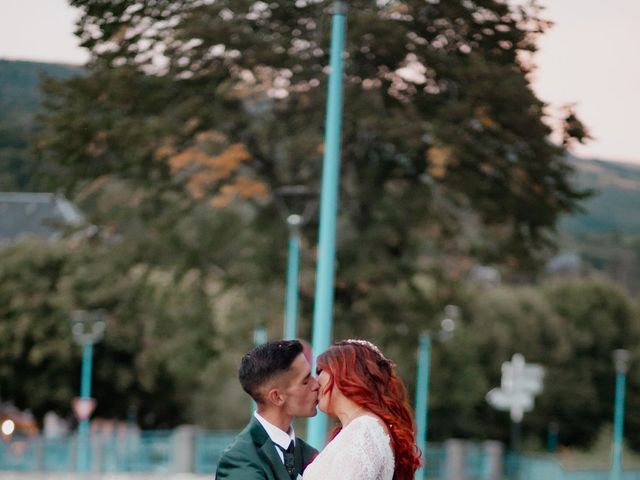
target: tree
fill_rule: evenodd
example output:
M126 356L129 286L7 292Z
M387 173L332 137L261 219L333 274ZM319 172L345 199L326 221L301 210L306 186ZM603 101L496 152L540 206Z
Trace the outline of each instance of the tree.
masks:
M551 283L545 286L544 293L552 307L563 319L564 334L571 344L571 352L567 361L557 366L558 379L548 379L559 391L557 397L549 399L549 405L560 426L560 440L572 444L589 443L593 441L602 424L612 422L613 412L615 374L611 352L621 347L630 350L636 359L639 352L637 347L640 337L640 325L638 307L634 305L622 288L602 279L590 279L581 281ZM628 378L627 395L626 436L634 448L638 448L640 440L637 434L639 418L637 412L640 388L636 375L631 374Z
M560 149L548 141L549 129L543 121L543 105L529 88L527 55L535 50L535 39L547 26L534 7L515 7L495 0L445 2L414 0L382 2L349 1L345 86L345 108L336 302L337 332L356 332L374 322L381 337L397 338L387 328L389 311L406 330L414 332L426 312L436 312L447 293L426 296L415 280L426 274L440 282L460 279L475 261L503 264L506 269L528 271L541 248L547 246L559 215L573 210L582 195L568 182L572 169ZM252 210L260 236L283 233L269 199L274 188L291 182L319 186L329 40L328 2L221 0L209 4L194 0L139 2L75 0L71 2L83 12L76 34L92 54L87 77L48 84L48 112L41 141L42 154L58 169L71 194L102 174L131 180L155 192L180 192L188 199L213 206L216 213L228 207ZM309 310L313 281L303 281L303 309ZM268 284L274 273L269 262L256 276ZM283 258L284 242L261 244ZM315 243L317 230L313 224L305 230L309 246ZM403 303L393 293L403 291Z
M230 288L245 288L252 301L270 297L284 281L285 229L270 200L275 187L296 182L319 187L329 40L327 2L222 0L211 3L197 0L135 2L72 0L82 12L77 34L92 54L86 77L47 84L47 112L39 145L41 156L55 173L48 177L77 198L103 178L116 185L124 181L139 201L131 222L120 214L117 202L106 211L88 210L97 225L117 216L117 231L150 234L131 243L136 253L129 257L164 269L178 263L180 273L194 268L205 278L213 272ZM493 0L433 2L418 0L379 2L352 0L350 6L345 77L345 107L336 288L336 336L369 336L397 355L400 371L411 375L414 355L405 345L449 299L474 261L498 263L511 270L526 269L549 240L559 215L573 210L582 195L568 182L572 170L559 147L550 144L542 106L527 83L531 67L523 59L535 49L535 37L547 27L534 7L515 7ZM230 228L213 228L201 243L182 234L182 220L191 221L195 212L213 217L215 226L230 220ZM302 333L308 332L314 283L311 266L302 273ZM303 266L312 264L317 224L305 229ZM253 318L263 318L266 314L254 306ZM224 239L212 240L214 231Z
M478 241L463 249L491 260L516 262L543 245L559 214L571 211L580 195L569 183L570 167L559 148L548 143L541 102L533 95L526 78L531 68L520 57L535 50L535 37L547 27L534 8L516 7L492 0L469 2L424 2L416 0L378 3L350 1L345 87L344 158L342 189L343 215L358 235L366 234L372 223L403 224L396 239L381 239L386 249L404 248L414 235L424 239L427 222L443 235L460 230L461 209L473 213L481 225L491 226L492 245ZM88 77L50 86L50 132L43 147L53 160L68 169L72 185L106 172L140 179L147 183L171 179L193 186L195 172L206 171L195 196L219 195L222 188L245 192L247 197L266 195L266 188L293 182L318 183L318 157L321 150L328 40L326 4L319 2L287 2L219 1L209 5L198 1L110 2L75 0L71 3L83 11L77 34L93 54ZM230 148L242 148L243 157L220 171L221 156ZM402 215L389 211L389 205L405 205Z
M73 343L69 319L72 309L105 308L109 315L105 337L94 348L93 396L99 399L96 416L125 418L131 409L137 406L142 426L172 426L192 419L191 405L193 394L203 380L199 371L215 358L211 297L205 293L207 280L194 271L178 276L171 270L127 261L129 245L119 244L98 248L77 242L54 244L29 240L6 248L0 252L0 308L2 337L0 341L0 386L4 400L10 400L21 408L30 408L39 419L49 410L69 414L71 399L79 394L81 348Z
M468 284L458 299L464 315L450 342L433 346L431 405L430 413L432 438L443 439L451 437L500 439L509 442L509 413L495 411L486 401L485 397L489 389L500 386L501 364L511 359L514 353L522 353L527 362L541 364L545 369L543 392L535 398L535 408L523 417L523 433L531 444L545 445L550 422L555 422L559 427L559 440L562 445L588 447L597 439L599 433L612 422L615 374L612 361L612 351L618 348L627 348L636 359L640 325L637 307L623 290L611 282L600 279L557 280L539 287L503 287L483 290ZM638 384L633 365L628 376L625 425L625 436L632 448L638 448L636 406L640 400Z

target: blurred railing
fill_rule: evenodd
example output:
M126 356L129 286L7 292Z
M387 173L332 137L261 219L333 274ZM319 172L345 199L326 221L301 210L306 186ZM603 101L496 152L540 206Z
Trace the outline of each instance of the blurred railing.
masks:
M170 472L174 470L176 448L174 431L147 431L133 433L123 436L115 436L93 435L90 440L90 456L91 472ZM33 437L16 437L8 441L0 442L0 471L31 471L68 472L76 470L77 436L55 438Z
M541 479L548 480L610 480L611 474L609 469L591 469L587 470L573 469L564 469L558 460L548 457L522 456L519 460L519 474L516 480L537 480ZM640 480L640 470L622 470L620 480Z
M133 430L106 435L101 433L92 435L90 441L91 472L96 473L172 474L189 473L200 475L212 475L224 450L234 439L236 432L210 432L188 426L169 431L141 431ZM442 444L428 444L425 454L424 480L609 480L609 470L566 470L555 458L548 456L516 456L512 454L504 455L501 444L497 442L472 442L457 440L450 440ZM16 437L0 442L0 472L72 472L76 469L77 438L73 436L54 438L34 437ZM621 480L640 480L640 470L623 470Z
M223 451L232 441L236 434L227 432L198 432L195 440L195 458L194 473L204 474L214 472Z
M181 427L172 431L133 431L108 435L94 433L90 438L90 470L94 473L106 473L127 472L164 474L186 472L205 475L212 475L224 450L233 440L238 432L218 432L204 431L191 427ZM77 437L73 436L55 438L33 437L15 437L8 441L0 441L0 471L27 472L72 472L76 470ZM433 444L427 448L426 454L425 479L446 479L447 463L447 452L445 446Z

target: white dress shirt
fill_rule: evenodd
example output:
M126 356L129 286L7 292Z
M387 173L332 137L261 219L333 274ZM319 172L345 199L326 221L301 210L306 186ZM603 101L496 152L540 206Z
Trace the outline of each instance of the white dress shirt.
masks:
M295 433L292 425L291 427L290 425L288 433L273 425L255 411L254 414L255 417L263 427L272 441L284 450L288 448L291 442L293 441L295 446ZM283 463L284 465L284 456L282 451L278 448L274 447Z

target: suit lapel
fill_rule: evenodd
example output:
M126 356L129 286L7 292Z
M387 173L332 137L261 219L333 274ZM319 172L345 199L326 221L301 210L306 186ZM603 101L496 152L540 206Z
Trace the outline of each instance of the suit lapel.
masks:
M290 480L289 476L284 465L277 452L274 443L269 439L261 446L261 451L267 459L276 478L282 480Z
M304 466L303 449L301 443L297 438L296 440L294 450L294 462L297 472L302 473L304 469L305 464Z
M277 453L275 445L259 422L253 417L250 424L250 433L261 457L271 471L276 480L291 480L282 461Z

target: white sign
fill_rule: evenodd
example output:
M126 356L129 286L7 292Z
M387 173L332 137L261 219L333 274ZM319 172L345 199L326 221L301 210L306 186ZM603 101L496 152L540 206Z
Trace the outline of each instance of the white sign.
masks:
M96 406L96 398L87 398L75 397L72 401L72 408L76 417L79 421L83 421L89 418L93 412Z
M531 364L527 365L524 358L521 354L514 354L511 362L503 362L502 368L501 388L494 388L486 396L487 401L496 409L510 411L511 420L517 423L521 422L524 413L533 409L534 403L533 399L534 395L541 393L543 386L544 369L541 365Z
M544 370L542 366L534 364L526 364L524 358L521 354L514 354L511 362L504 362L502 365L502 373L501 388L506 391L524 391L533 394L541 393L542 389L542 382L544 375Z

